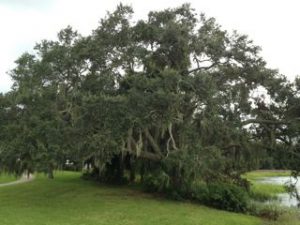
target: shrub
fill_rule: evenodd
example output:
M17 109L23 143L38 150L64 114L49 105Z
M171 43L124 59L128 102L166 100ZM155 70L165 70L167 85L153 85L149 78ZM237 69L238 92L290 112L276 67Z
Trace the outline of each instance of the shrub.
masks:
M246 212L249 196L245 189L233 184L223 183L212 183L208 184L200 181L191 183L184 180L181 181L181 185L174 185L171 181L170 176L164 172L158 171L156 173L150 174L144 177L143 186L146 191L151 192L158 193L162 193L166 196L172 199L178 200L182 200L186 199L193 200L212 207L229 211L238 212Z
M196 182L198 183L194 183L191 187L190 194L190 198L194 200L199 201L201 203L205 204L208 196L209 194L208 188L206 184L202 182Z
M223 209L228 211L239 212L245 212L247 209L248 196L245 190L237 186L232 184L220 183L211 183L206 186L202 185L198 186L197 193L193 193L197 200L205 204L219 209Z
M161 192L159 193L165 192L165 193L169 191L170 187L170 179L168 175L163 172L159 172L161 173L149 174L144 177L143 185L144 189L148 192Z

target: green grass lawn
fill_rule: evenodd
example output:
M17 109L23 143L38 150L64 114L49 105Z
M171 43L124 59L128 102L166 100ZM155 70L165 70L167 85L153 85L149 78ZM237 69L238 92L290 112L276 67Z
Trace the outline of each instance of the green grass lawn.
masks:
M15 176L7 174L0 174L0 184L5 183L11 182L17 180L17 178Z
M154 224L161 225L257 225L264 223L259 218L217 210L194 204L174 201L170 201L139 192L140 191L127 188L103 186L87 181L80 180L80 174L68 172L57 173L55 180L49 180L40 175L32 182L13 186L0 188L0 224L3 225L150 225Z

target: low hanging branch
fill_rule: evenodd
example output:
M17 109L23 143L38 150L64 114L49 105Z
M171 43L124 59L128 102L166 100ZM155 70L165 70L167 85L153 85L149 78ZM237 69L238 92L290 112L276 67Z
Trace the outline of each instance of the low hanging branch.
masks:
M137 155L137 157L138 157L151 160L154 161L159 161L163 158L157 154L145 151L143 151L140 149L138 148L142 148L142 147L135 145L136 149L136 151L133 150L128 147L128 146L128 144L126 148L125 145L126 145L124 140L122 140L123 145L122 151L133 155ZM135 142L132 138L132 143L136 143ZM129 146L132 146L131 143ZM136 152L139 151L139 153Z
M133 128L131 128L128 130L127 137L127 143L125 148L125 141L122 141L123 145L123 149L122 147L123 152L127 152L138 157L139 157L155 161L158 161L162 159L163 157L158 146L148 130L144 133L149 135L148 138L153 149L154 149L155 153L154 153L147 151L143 151L143 136L141 130L139 133L139 137L138 141L135 141L133 137ZM151 137L153 142L151 144Z
M163 158L162 157L154 153L143 151L141 151L139 157L141 158L148 159L154 161L159 161ZM126 148L122 150L124 150L124 152L127 152L134 155L137 153L133 151L131 151L127 148Z

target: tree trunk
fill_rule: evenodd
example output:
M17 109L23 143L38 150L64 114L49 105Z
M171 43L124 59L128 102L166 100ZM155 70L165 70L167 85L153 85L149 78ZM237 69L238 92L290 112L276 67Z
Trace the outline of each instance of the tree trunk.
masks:
M54 179L54 176L53 169L49 167L48 170L48 178L50 179Z
M143 161L140 169L140 171L141 183L143 183L144 182L145 168L144 162Z
M129 179L130 183L133 183L134 182L136 177L135 174L135 161L133 156L131 156L130 159L130 175Z

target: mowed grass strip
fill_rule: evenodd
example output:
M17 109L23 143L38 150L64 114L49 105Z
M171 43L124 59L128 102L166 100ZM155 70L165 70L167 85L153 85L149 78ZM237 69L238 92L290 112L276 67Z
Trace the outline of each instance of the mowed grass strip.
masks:
M53 180L49 180L43 176L39 175L35 180L29 183L0 188L0 224L5 225L108 225L151 225L155 224L164 225L256 225L264 223L258 218L250 216L217 210L195 204L165 200L165 199L154 197L132 189L123 187L112 187L100 185L88 181L80 180L80 173L64 172L56 173L56 178Z

